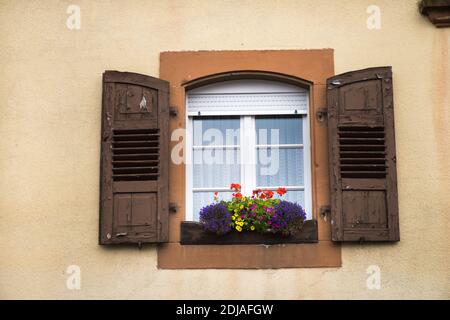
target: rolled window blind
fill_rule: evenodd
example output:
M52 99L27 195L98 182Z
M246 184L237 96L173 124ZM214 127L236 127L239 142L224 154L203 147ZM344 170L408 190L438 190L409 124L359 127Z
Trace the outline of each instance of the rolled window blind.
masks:
M242 115L265 114L306 114L308 107L308 97L307 90L296 86L286 84L282 84L264 80L235 80L215 84L192 90L187 95L187 103L188 115L192 116L201 115Z

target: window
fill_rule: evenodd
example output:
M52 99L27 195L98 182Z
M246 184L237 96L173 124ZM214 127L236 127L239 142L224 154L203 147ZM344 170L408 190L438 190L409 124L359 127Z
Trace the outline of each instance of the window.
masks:
M244 194L249 195L254 189L261 188L274 190L279 187L285 187L288 191L284 198L301 204L311 219L310 135L308 115L309 103L307 90L293 85L265 80L233 80L213 84L190 90L187 94L187 141L186 220L198 221L200 208L212 202L214 192L218 192L220 199L230 199L233 192L229 189L230 183L240 183Z
M341 246L335 245L331 240L331 219L323 219L319 217L320 208L330 204L329 171L328 126L318 118L312 117L312 112L326 106L327 78L334 76L334 49L313 50L207 51L162 52L160 58L160 77L170 82L170 104L179 111L178 115L170 118L171 129L188 129L191 134L186 136L185 149L185 159L179 164L169 164L170 180L169 189L171 202L179 205L180 210L169 215L169 243L158 247L158 269L201 269L214 268L222 269L336 267L341 267ZM308 133L303 140L305 150L311 158L309 177L305 179L305 200L312 196L312 218L307 224L311 226L309 235L303 234L308 244L302 242L283 245L261 246L264 240L247 245L181 245L181 241L184 234L182 228L190 223L185 220L193 220L192 159L193 117L220 116L264 116L264 111L268 111L267 115L274 115L273 107L277 108L275 115L296 115L304 116L309 120L304 123L311 128L302 127ZM232 81L242 81L252 79L254 84L260 80L273 81L272 88L265 93L291 93L291 104L287 103L284 95L279 95L275 101L262 100L257 104L258 114L252 109L256 104L245 104L238 109L229 103L224 108L217 104L198 104L192 99L197 92L197 100L208 99L206 89L216 90L215 98L220 100L220 84L225 92L224 85L228 83L228 93L248 92L239 98L250 97L249 92L262 93L261 82L258 87L248 91L250 81L244 86L236 86L230 89ZM306 185L308 180L312 181L310 191ZM288 90L286 84L294 84ZM211 238L210 244L215 240Z

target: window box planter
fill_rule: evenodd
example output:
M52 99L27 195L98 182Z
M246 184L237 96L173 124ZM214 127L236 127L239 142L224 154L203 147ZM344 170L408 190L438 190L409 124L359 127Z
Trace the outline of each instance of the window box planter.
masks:
M450 0L422 0L419 4L419 10L422 15L427 16L431 23L433 23L436 27L441 28L446 27L450 27Z
M197 222L190 222L186 221L181 223L181 232L180 243L183 245L228 245L263 244L268 245L292 243L314 243L318 242L317 220L307 220L296 234L289 236L284 236L279 234L267 233L264 234L256 232L241 232L232 231L224 235L219 235L204 230L202 225Z

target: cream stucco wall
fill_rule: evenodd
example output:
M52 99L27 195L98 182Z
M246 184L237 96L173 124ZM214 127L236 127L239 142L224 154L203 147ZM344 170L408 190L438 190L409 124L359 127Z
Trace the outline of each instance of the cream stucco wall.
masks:
M1 0L0 9L0 298L348 298L450 298L449 218L450 200L450 77L449 62L450 28L438 30L418 14L414 0L324 1L218 1L93 1L81 0L59 1ZM336 73L372 66L393 65L398 166L401 242L393 245L344 245L342 249L343 267L328 269L235 270L157 270L155 247L138 248L106 248L98 246L99 148L101 94L101 74L106 69L126 70L158 76L160 51L206 50L299 49L304 48L334 48ZM65 269L72 264L80 265L82 274L81 290L67 290ZM381 267L382 284L381 290L367 290L366 285L366 268L373 263ZM381 8L382 26L380 30L366 29L367 6L375 3ZM81 29L72 31L66 28L67 6L75 3L81 7Z

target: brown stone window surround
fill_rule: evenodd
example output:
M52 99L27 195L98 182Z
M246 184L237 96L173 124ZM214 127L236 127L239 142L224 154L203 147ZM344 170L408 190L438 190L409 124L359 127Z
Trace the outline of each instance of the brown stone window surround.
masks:
M237 268L245 269L258 268L341 267L341 246L331 241L330 220L321 218L319 211L321 207L329 204L328 152L326 121L319 121L315 113L326 106L326 79L334 75L333 49L321 49L319 50L278 50L256 51L217 51L163 52L160 56L160 77L170 82L170 105L178 109L178 115L170 119L170 131L185 127L185 96L186 90L206 83L204 79L210 82L228 80L234 77L263 78L287 82L294 78L303 80L303 85L309 89L310 99L310 112L312 185L313 219L317 220L318 241L314 243L279 244L270 246L254 244L242 245L180 245L180 225L185 219L185 166L170 163L169 176L169 190L170 202L177 203L177 212L171 214L169 221L169 242L158 247L158 268L167 269L191 269L214 268L218 269Z

